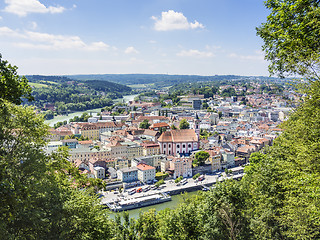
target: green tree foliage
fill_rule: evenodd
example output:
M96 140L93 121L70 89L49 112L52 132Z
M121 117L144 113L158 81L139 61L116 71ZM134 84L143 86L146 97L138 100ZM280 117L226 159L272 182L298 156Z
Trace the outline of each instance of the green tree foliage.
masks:
M181 176L175 179L175 183L179 183L183 178L183 176Z
M320 108L318 103L320 99L320 82L317 80L311 83L304 102L290 117L282 126L284 132L275 140L274 145L270 148L264 150L265 154L255 154L250 158L251 163L247 170L247 174L244 180L250 191L252 198L250 213L253 215L252 228L257 236L262 236L266 238L305 239L318 239L320 235L318 230L320 226L319 218L320 214L319 204L320 194L318 190L318 182L320 178L319 148L320 136L318 129L320 128L320 122L318 116L320 113Z
M12 89L6 88L1 97L2 105L0 110L0 225L1 239L97 239L110 238L111 229L106 210L102 209L94 192L99 185L93 181L88 181L87 177L80 174L67 159L67 152L63 150L50 154L44 152L48 131L48 126L44 125L42 116L36 114L33 108L14 105L22 97L18 95L10 102L2 97L7 95ZM26 91L22 89L20 95ZM84 191L79 191L80 187Z
M143 129L148 129L150 126L150 124L148 120L146 119L144 120L142 120L144 121L140 123L139 127Z
M161 179L154 185L157 187L158 187L163 184L165 184L164 180L162 179Z
M179 124L179 128L182 129L189 129L189 124L186 119L182 119Z
M28 76L29 80L34 84L41 83L41 87L34 85L32 95L35 100L33 104L41 109L48 102L54 103L57 113L63 113L73 111L81 111L89 109L99 108L113 105L112 99L121 98L125 94L130 93L131 89L125 86L105 81L75 81L69 78L54 76Z
M193 164L197 166L204 165L205 161L210 157L209 153L205 151L200 151L196 153L195 156L195 161L194 159Z
M266 7L271 10L271 14L268 17L266 23L264 23L257 29L257 33L264 41L263 49L266 53L266 59L270 61L269 70L271 74L276 74L282 77L287 75L298 74L305 77L313 79L319 79L320 44L319 40L320 36L320 10L319 1L313 0L301 0L297 1L289 0L267 0L265 3Z
M200 175L200 173L198 173L196 174L192 177L195 181Z
M204 129L200 129L200 139L208 139L208 137L213 136L213 133L212 132L208 132L208 131Z
M229 87L229 88L223 90L221 94L221 96L226 97L236 96L237 95L234 88Z
M24 98L30 101L34 99L31 95L32 88L28 85L28 80L24 77L19 77L17 73L17 67L10 64L6 60L2 60L2 56L0 53L0 98L16 104L21 104L22 102L22 98Z
M63 152L47 155L43 150L47 133L47 128L43 123L43 118L30 108L18 106L5 102L4 107L0 108L0 183L0 230L2 239L81 239L85 236L89 239L94 236L101 238L107 236L110 230L108 226L109 222L105 221L106 213L98 203L89 186L86 191L78 191L80 187L87 186L89 180L80 174L66 159L67 154ZM98 186L93 181L90 186Z
M84 113L80 116L81 117L76 116L73 118L68 121L70 122L87 122L90 117L90 115L86 112Z
M269 85L264 84L260 86L260 91L261 93L276 94L281 94L283 92L284 88L284 87L278 84L275 84Z

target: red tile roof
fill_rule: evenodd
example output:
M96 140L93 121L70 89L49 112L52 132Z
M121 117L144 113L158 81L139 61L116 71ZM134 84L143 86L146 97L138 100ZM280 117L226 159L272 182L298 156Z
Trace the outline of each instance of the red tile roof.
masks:
M137 166L138 169L143 171L148 170L150 170L155 169L155 168L149 165L143 163L139 163Z
M198 141L198 137L196 134L194 129L180 129L178 130L173 130L164 132L159 138L158 141L161 142L196 142Z

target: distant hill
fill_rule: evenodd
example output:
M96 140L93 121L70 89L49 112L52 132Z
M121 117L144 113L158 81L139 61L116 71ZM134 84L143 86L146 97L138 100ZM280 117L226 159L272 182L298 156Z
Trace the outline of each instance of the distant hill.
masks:
M66 84L76 80L77 84L82 83L84 85L97 91L119 92L130 92L131 88L127 86L113 82L110 82L104 79L94 79L94 78L87 80L89 81L69 77L63 76L53 76L33 75L26 75L27 79L32 83L51 85L54 84L54 85L59 84ZM94 76L96 75L91 75Z
M131 94L132 90L130 87L116 83L103 80L89 80L91 81L76 80L63 76L52 76L30 75L25 77L29 80L29 84L33 87L32 94L35 100L31 103L39 108L44 108L49 103L54 104L55 110L59 113L88 110L88 109L101 108L112 105L114 99L121 98L125 95Z
M67 75L63 76L66 77L77 80L85 81L100 80L114 82L120 84L126 85L147 84L153 84L154 88L158 88L171 86L182 83L186 83L216 81L224 81L252 79L266 80L270 80L274 81L278 78L272 78L263 76L255 77L246 76L228 75L201 76L199 75L178 75L156 74L93 74L91 75Z

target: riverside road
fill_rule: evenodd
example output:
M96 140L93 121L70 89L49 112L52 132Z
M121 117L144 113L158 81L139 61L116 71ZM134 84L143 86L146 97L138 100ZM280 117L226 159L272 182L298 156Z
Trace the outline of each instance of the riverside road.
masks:
M219 174L205 175L205 179L202 181L197 181L191 178L187 178L187 183L183 185L175 183L174 180L165 180L165 184L162 185L158 188L154 190L150 190L146 192L136 193L130 196L127 192L134 188L126 189L124 192L120 193L117 191L100 192L103 196L101 198L101 203L104 204L107 202L111 202L120 197L135 198L141 196L154 194L162 192L167 194L172 195L178 194L182 192L189 192L193 191L200 190L204 187L208 187L214 185L215 183L223 181L227 179L241 179L243 175L243 167L237 167L235 168L231 168L232 174L226 175L224 172ZM146 186L142 186L142 188L144 187Z

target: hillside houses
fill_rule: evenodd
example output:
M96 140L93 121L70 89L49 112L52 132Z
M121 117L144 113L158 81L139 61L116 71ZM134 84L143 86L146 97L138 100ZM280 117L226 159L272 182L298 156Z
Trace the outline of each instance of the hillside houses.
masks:
M70 150L69 160L82 171L87 173L89 177L104 178L116 178L126 182L140 181L145 182L154 180L156 171L169 172L169 177L176 178L180 176L191 177L194 172L192 162L194 153L201 150L208 152L210 156L205 163L208 171L213 172L248 163L251 154L258 151L273 143L273 140L283 131L278 126L289 114L290 110L279 96L252 91L252 94L242 97L234 96L223 97L215 95L209 99L204 99L204 96L186 96L182 98L184 105L168 108L163 108L157 103L145 102L149 99L144 97L144 101L133 101L126 106L119 106L119 108L132 112L117 116L113 116L105 112L99 117L90 118L90 122L74 122L50 131L49 139L51 140L47 147L46 151L53 151L62 146L67 146ZM222 87L222 91L231 87L238 93L247 90L243 87L230 85ZM179 123L184 118L189 124L189 129L179 129ZM150 125L149 129L139 129L140 124L146 119ZM193 101L200 101L200 106L205 100L211 109L207 110L197 106L198 102ZM168 99L167 104L173 104Z

